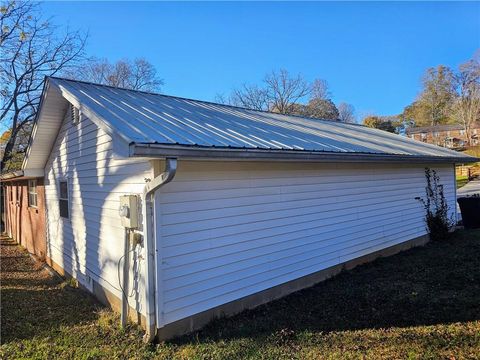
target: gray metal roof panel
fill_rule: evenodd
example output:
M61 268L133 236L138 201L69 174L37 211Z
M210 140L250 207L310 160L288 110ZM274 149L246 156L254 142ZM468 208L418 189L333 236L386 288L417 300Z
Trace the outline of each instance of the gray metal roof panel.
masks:
M72 96L106 122L108 126L119 132L124 138L133 143L150 143L219 148L314 151L334 153L359 153L439 157L465 159L465 155L451 150L417 141L406 137L359 125L250 110L231 106L138 91L124 89L58 78L49 78L50 82Z

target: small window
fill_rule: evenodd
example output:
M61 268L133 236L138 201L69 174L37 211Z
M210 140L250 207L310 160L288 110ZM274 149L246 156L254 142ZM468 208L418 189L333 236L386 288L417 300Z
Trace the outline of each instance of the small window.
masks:
M37 180L29 180L28 183L28 206L31 207L37 207Z
M12 202L13 202L13 187L10 185L8 188L8 193L9 201Z
M69 218L69 214L68 193L68 186L67 181L60 181L59 184L59 208L60 216L64 218Z
M15 185L16 189L16 202L19 203L20 203L21 193L21 187L17 184Z

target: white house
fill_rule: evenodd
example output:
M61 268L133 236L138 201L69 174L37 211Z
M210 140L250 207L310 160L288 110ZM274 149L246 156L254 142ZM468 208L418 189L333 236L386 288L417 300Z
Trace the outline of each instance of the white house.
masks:
M125 291L132 314L144 323L148 340L156 335L165 338L198 328L217 315L234 313L260 304L313 284L359 263L425 242L427 238L422 205L414 198L425 195L425 167L435 169L439 175L453 215L455 211L455 163L465 163L476 159L452 151L367 127L256 111L199 101L57 78L48 78L23 170L31 174L44 174L47 224L47 259L53 267L78 279L79 283L116 308L120 303L123 266L127 257ZM125 258L125 223L133 222L131 249ZM137 195L128 203L119 214L121 195Z

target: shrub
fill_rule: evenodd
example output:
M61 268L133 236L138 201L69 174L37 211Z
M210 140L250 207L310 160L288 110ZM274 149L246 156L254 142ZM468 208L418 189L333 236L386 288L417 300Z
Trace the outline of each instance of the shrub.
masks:
M449 218L449 208L445 198L443 186L439 183L440 179L436 171L429 168L425 168L425 176L427 184L425 188L426 192L426 198L416 198L423 203L425 214L425 221L432 240L443 240L448 238L450 229L454 226L454 222L452 218Z

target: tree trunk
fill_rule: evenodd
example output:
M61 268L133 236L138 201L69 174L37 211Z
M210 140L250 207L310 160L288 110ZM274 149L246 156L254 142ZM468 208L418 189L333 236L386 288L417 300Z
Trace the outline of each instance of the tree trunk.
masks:
M12 157L15 144L16 138L20 129L20 127L14 127L16 128L12 128L12 132L6 144L2 161L1 162L1 169L2 173L4 169L7 161L11 159Z

